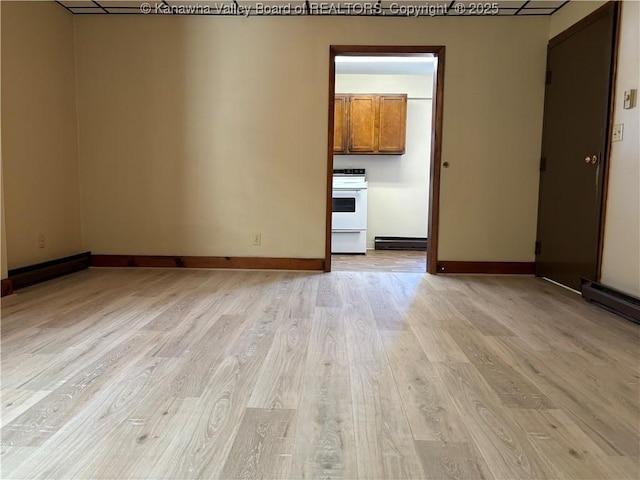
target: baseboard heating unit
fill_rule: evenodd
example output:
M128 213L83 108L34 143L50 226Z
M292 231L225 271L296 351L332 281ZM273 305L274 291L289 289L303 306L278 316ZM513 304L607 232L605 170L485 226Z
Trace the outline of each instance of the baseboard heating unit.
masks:
M598 283L583 279L581 286L581 290L583 298L608 310L636 323L640 324L640 299L626 294Z
M11 281L13 290L15 290L56 278L85 269L90 267L91 252L84 252L79 254L52 260L37 264L14 269L8 271L8 277Z
M427 251L427 238L415 237L398 237L376 236L375 239L375 250L404 250Z

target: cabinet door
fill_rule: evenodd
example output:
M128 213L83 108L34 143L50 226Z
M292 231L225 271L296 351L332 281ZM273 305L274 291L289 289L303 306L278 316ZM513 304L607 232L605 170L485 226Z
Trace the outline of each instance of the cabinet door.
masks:
M350 153L374 153L377 149L377 117L378 103L376 95L351 95L349 103L349 143L348 147Z
M341 154L347 153L347 124L346 120L347 114L347 96L343 95L335 95L334 110L334 123L333 152L336 153Z
M405 154L406 123L407 95L381 95L379 106L379 137L378 150L380 153L393 154Z

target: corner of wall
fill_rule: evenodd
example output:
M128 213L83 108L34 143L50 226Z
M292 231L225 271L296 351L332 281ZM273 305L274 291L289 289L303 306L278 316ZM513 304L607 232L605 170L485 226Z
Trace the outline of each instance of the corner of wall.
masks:
M3 206L4 220L2 234L3 268L11 269L35 264L79 253L82 249L78 148L77 96L72 14L54 2L2 2L2 83L0 91L2 98L2 152Z
M1 218L1 233L0 246L1 254L0 279L6 279L8 276L7 258L6 239L5 212L4 201L4 185L3 187L4 178L2 174L1 131L1 123L0 126L0 196Z
M6 279L8 276L7 260L6 239L5 214L4 199L4 177L2 173L3 166L2 165L2 144L1 121L1 115L0 117L0 196L1 224L0 255L1 259L0 274L0 279ZM1 40L2 36L1 32L2 6L0 3L0 51L1 49ZM1 61L0 64L0 92L1 90L1 77L2 79L1 70ZM0 112L1 110L1 94L0 96Z
M576 23L580 20L599 8L607 2L602 0L591 0L589 1L572 1L568 3L555 13L551 17L550 23L549 38L550 39L561 33L568 28Z
M76 167L78 174L78 214L80 218L80 240L83 250L86 248L85 232L84 225L82 220L83 216L83 204L82 200L83 196L82 185L82 175L80 157L80 142L81 134L80 130L81 126L80 118L79 99L78 84L79 86L78 60L77 29L77 16L68 11L72 18L73 54L74 86L74 105L76 128L76 143L75 147L76 153Z

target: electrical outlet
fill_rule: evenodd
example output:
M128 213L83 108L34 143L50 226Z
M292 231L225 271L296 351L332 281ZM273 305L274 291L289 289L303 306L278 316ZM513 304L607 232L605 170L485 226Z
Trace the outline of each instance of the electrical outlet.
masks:
M612 139L613 142L622 141L623 139L623 125L625 124L617 124L613 126Z
M38 238L38 240L39 248L41 249L45 248L46 244L46 239L44 234L42 233L41 233Z
M254 246L258 246L261 245L261 233L257 232L254 232L252 235L252 243Z

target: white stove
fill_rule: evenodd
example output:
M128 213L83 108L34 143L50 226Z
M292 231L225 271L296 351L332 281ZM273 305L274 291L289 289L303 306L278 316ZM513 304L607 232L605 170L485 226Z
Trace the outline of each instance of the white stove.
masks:
M343 253L366 254L367 205L367 186L365 169L337 169L333 171L332 218L332 253Z

